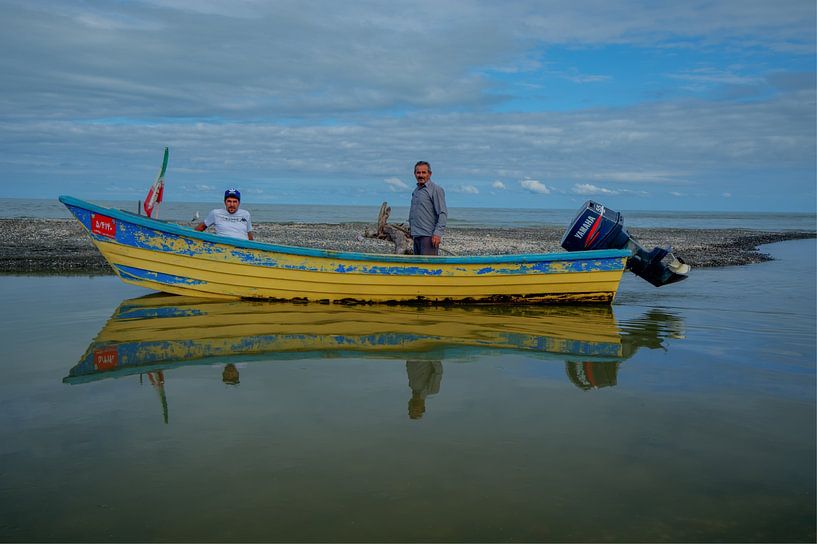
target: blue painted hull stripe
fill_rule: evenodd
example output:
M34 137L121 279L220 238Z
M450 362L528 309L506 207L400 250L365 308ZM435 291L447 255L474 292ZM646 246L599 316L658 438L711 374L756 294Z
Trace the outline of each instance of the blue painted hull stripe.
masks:
M120 265L114 265L118 272L124 278L139 281L150 281L168 285L182 285L184 286L205 284L206 282L185 277L162 273L155 272L128 266Z

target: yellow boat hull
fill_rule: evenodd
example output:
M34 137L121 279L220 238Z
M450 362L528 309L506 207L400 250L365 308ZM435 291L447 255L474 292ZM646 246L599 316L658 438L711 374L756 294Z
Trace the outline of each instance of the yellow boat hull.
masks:
M112 209L104 208L68 197L60 199L86 228L96 246L124 282L168 293L208 298L294 300L333 302L451 302L512 303L581 302L609 303L613 300L630 254L622 249L568 253L457 257L383 255L319 250L228 239Z

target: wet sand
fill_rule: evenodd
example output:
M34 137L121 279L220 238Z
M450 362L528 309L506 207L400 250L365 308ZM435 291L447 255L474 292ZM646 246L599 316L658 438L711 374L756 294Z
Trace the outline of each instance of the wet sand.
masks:
M0 219L0 274L112 274L111 270L78 222L72 219ZM793 239L816 238L816 233L803 231L765 232L748 230L628 228L629 233L645 248L672 246L674 252L694 268L740 265L770 260L769 256L757 250L759 245ZM449 228L443 241L442 254L472 255L562 252L559 242L564 229L560 227L533 228ZM371 253L393 253L393 244L388 241L364 237L365 230L373 231L376 225L364 223L324 224L293 224L264 223L256 225L256 240L276 244Z

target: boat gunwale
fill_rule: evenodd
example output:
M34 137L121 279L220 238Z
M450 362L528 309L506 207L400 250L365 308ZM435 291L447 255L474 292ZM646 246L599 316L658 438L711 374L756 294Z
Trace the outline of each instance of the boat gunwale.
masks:
M309 257L347 260L354 261L368 261L410 264L465 264L524 263L548 261L562 261L628 258L633 254L628 250L611 249L573 252L459 256L426 256L368 253L331 250L296 246L289 246L257 241L243 240L219 236L172 223L137 215L127 211L106 207L66 195L61 195L58 200L65 205L105 215L121 221L135 224L139 226L175 235L238 248Z

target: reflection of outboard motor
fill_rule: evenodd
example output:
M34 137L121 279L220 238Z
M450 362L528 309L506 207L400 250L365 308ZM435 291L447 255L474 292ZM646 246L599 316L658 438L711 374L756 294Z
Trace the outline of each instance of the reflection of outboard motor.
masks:
M565 232L561 240L561 246L568 251L579 251L609 249L629 249L633 255L628 261L627 267L634 273L657 287L686 279L691 268L681 259L674 256L669 247L665 249L657 247L648 252L637 243L624 228L622 214L609 209L602 205L588 200L584 204L571 224Z

